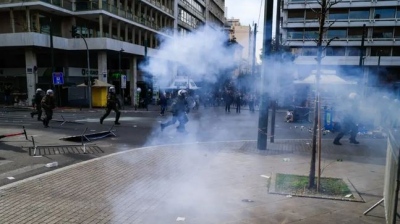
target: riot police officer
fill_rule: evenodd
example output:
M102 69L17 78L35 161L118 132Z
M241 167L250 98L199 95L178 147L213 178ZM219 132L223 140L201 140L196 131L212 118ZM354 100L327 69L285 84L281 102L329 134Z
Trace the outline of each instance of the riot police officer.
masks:
M41 103L43 96L43 92L41 88L38 88L36 91L35 98L34 96L35 111L34 111L30 113L32 118L37 114L38 116L37 120L40 121L41 121L42 112L42 108Z
M350 93L347 104L346 102L345 105L345 113L343 117L341 128L339 133L334 140L333 144L338 145L343 145L339 142L343 136L347 134L351 134L349 139L351 144L359 144L359 143L356 139L357 134L358 132L358 128L357 121L356 117L359 116L358 108L358 104L357 100L358 96L356 93Z
M179 89L177 98L175 99L174 100L171 106L171 111L173 116L171 120L165 123L161 123L160 126L162 131L168 126L172 125L179 121L179 124L177 128L178 132L184 133L186 132L185 128L185 124L189 121L187 115L190 109L189 104L186 96L188 91L184 90L180 90Z
M108 92L107 103L106 112L100 119L100 124L103 124L104 119L110 114L111 110L113 110L116 114L115 123L116 125L120 125L119 121L118 123L120 116L120 112L118 108L119 106L120 108L120 103L115 92L115 87L110 87Z
M41 102L41 106L45 114L45 118L43 120L43 126L47 128L51 119L52 119L53 114L53 110L55 107L55 103L54 94L53 90L49 89L46 91L46 95L42 98Z

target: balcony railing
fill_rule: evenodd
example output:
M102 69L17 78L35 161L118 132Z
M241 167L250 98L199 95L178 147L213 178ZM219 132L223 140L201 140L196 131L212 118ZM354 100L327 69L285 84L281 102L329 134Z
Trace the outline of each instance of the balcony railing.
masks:
M144 18L144 16L137 15L133 14L130 10L124 10L113 5L103 3L101 9L97 1L88 1L84 2L79 2L75 3L75 11L85 11L100 10L104 10L111 13L132 21L143 25L158 31L164 32L161 26L155 22L154 23L154 18L150 17ZM74 11L73 4L71 1L67 0L0 0L0 4L29 2L44 2L56 6L72 11ZM154 0L147 0L152 2L162 8L162 4ZM172 13L172 9L168 11Z
M43 2L48 3L52 5L60 7L64 9L66 9L72 11L73 9L73 4L71 1L67 0L0 0L0 5L2 4L19 3L37 2Z

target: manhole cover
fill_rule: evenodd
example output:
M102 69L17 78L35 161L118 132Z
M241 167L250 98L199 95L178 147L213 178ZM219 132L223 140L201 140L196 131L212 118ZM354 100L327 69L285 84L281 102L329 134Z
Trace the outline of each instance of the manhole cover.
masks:
M96 146L86 146L84 152L84 146L59 146L55 147L37 147L35 156L53 155L66 154L89 154L104 153L104 152L100 147ZM34 148L30 146L29 151L29 155L32 156L34 155Z

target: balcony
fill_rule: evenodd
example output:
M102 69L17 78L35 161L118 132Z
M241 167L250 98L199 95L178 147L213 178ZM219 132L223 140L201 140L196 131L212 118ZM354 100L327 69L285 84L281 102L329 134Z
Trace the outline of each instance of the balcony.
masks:
M378 7L393 6L397 6L398 4L398 0L342 0L337 4L332 7L335 8L339 8L370 7ZM283 9L301 9L306 7L309 8L318 8L319 6L317 0L284 0L283 7Z
M159 1L155 0L143 0L141 1L159 10L160 11L165 13L169 15L170 16L174 16L174 13L172 9L170 9L167 7L161 4Z
M6 7L14 7L20 6L23 2L25 6L37 5L37 3L45 3L62 8L68 10L72 12L92 11L97 10L103 10L109 12L113 14L132 21L141 24L158 31L162 30L160 26L155 23L151 17L143 18L132 14L131 10L125 10L121 9L116 6L104 3L103 2L102 7L99 6L98 1L94 1L78 2L74 4L69 0L0 0L0 8L3 4L7 4ZM157 5L159 5L162 9L162 5L154 0L147 0L153 2ZM167 12L172 13L172 9Z
M1 8L4 4L4 7L11 7L28 6L35 5L35 3L39 3L42 2L46 3L71 11L73 10L73 4L71 1L67 0L0 0L0 6Z
M204 22L205 21L205 17L204 13L202 13L195 9L190 3L185 0L183 0L179 2L181 7L183 8L192 14L192 15L196 16L196 17Z

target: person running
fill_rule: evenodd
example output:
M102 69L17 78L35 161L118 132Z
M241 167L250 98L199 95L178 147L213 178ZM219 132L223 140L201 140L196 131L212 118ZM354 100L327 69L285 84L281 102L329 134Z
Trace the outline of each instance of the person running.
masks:
M111 86L113 87L110 87L108 92L107 103L106 112L100 119L100 124L103 124L104 119L110 114L111 110L113 110L116 114L115 121L115 125L120 125L119 120L120 116L120 112L118 108L119 106L120 108L120 103L115 92L115 87Z
M49 123L51 119L52 121L53 111L54 107L55 109L55 103L54 94L53 90L49 89L46 91L46 95L42 98L41 103L42 110L44 111L45 115L44 119L42 120L43 122L44 127L47 128L49 127Z
M34 115L38 115L38 116L37 120L39 121L43 120L41 119L42 113L42 109L41 102L43 98L43 92L41 88L38 88L36 91L35 98L34 96L35 111L34 111L30 113L32 118L34 118Z
M356 122L356 116L359 116L357 102L357 94L355 93L350 93L348 101L346 105L345 112L342 122L341 128L339 133L334 140L333 144L338 145L342 145L340 142L341 138L345 135L349 133L350 134L350 138L349 139L351 144L359 144L359 143L356 139L356 138L358 131L358 126Z
M185 90L180 90L179 89L177 98L174 101L171 106L171 111L173 116L172 119L165 123L160 123L161 131L162 131L167 127L174 124L179 120L179 124L177 128L178 132L184 133L186 132L185 128L185 124L189 121L187 115L189 111L189 106L186 97L187 91Z

